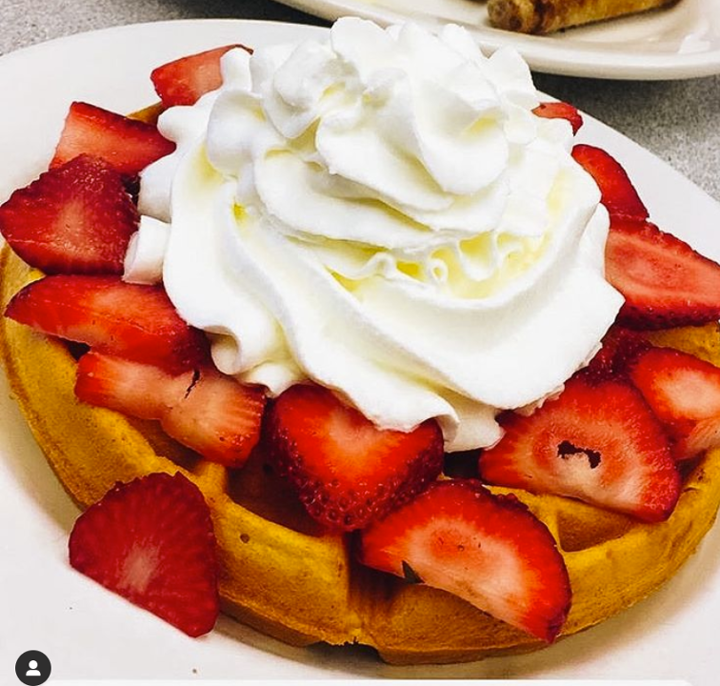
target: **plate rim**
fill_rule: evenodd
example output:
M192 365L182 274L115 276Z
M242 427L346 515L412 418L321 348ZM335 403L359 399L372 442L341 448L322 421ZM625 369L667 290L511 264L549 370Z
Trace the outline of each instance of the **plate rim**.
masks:
M621 80L676 80L712 76L720 73L720 38L711 50L688 53L619 52L613 53L598 49L575 50L563 43L552 44L553 36L537 36L510 32L490 27L464 25L483 48L493 50L509 45L515 46L533 69L544 73L591 78ZM437 28L438 24L448 22L428 15L412 15L366 0L277 0L283 4L329 21L350 14L373 20L384 25L391 23L410 20ZM582 27L578 30L588 31L593 28Z

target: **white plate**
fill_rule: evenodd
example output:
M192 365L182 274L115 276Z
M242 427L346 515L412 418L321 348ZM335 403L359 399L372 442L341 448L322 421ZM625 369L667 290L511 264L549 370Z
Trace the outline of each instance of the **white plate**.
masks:
M466 26L484 48L494 49L506 45L513 45L518 49L534 70L555 74L618 79L676 79L703 76L720 73L720 4L715 0L682 0L674 7L585 26L547 36L529 36L496 29L489 24L484 0L280 0L285 4L329 20L345 15L361 16L383 24L396 23L410 19L434 28L448 21Z
M7 671L23 651L39 648L51 658L55 678L236 678L336 676L519 678L686 678L695 686L715 685L720 661L715 633L720 612L720 526L716 528L677 577L655 596L603 625L535 654L449 667L391 668L378 662L370 650L335 648L291 649L223 617L214 633L194 641L72 571L66 561L67 535L78 512L55 479L10 398L2 374L0 378L0 666ZM3 94L0 123L0 202L17 186L30 180L48 161L70 100L83 99L119 111L135 110L155 99L147 76L151 67L182 54L233 41L256 45L312 35L324 30L312 27L240 21L193 21L131 26L81 35L37 46L0 58L0 90ZM720 258L720 206L687 180L635 144L595 121L588 119L583 136L607 148L625 163L656 221L694 243L714 258Z

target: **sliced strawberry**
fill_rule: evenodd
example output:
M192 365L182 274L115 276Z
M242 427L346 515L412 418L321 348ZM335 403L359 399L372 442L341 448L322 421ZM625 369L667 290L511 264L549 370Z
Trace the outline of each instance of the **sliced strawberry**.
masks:
M79 359L75 393L80 400L142 418L159 420L166 433L209 460L237 468L246 461L259 439L266 394L259 387L243 385L219 372L209 364L178 375L169 374L158 367L90 351Z
M614 379L620 376L627 376L629 368L641 353L649 348L650 344L639 332L616 325L613 325L602 339L601 348L586 367L580 372L584 379L592 383L597 383Z
M207 459L232 467L238 467L244 464L259 440L265 404L265 393L260 387L241 384L234 379L224 375L211 366L205 366L200 369L199 375L187 394L161 420L162 426L167 433L182 443L190 447Z
M553 119L558 118L566 119L572 125L573 134L577 133L583 124L583 119L577 108L568 103L559 101L553 102L543 102L533 110L534 114L541 117Z
M131 198L126 191L121 176L101 159L82 154L62 166L46 172L27 187L16 191L0 209L0 231L15 252L27 263L47 273L110 274L122 274L124 257L130 237L137 228L140 219Z
M409 433L379 429L356 410L345 405L330 391L319 386L295 385L277 399L269 414L268 427L269 448L279 473L287 477L297 486L300 497L311 516L332 529L349 530L361 528L374 518L382 516L394 505L405 501L424 489L441 472L443 461L443 438L435 421L427 421Z
M494 496L476 480L436 481L424 492L380 521L373 523L360 535L360 560L368 566L448 591L466 600L495 617L549 642L558 635L568 613L571 600L570 584L565 564L548 529L513 496Z
M593 177L601 191L601 201L607 209L611 217L619 216L643 220L647 219L648 212L624 169L617 160L604 150L590 145L580 144L573 147L572 154L573 158Z
M180 403L193 384L196 374L193 369L174 375L154 365L134 361L112 355L91 351L81 356L78 363L75 391L77 398L89 404L105 407L142 419L159 419L168 413L172 407Z
M70 107L54 157L51 163L51 168L60 166L77 156L85 153L104 159L123 175L132 176L159 158L169 154L175 149L175 144L162 136L154 125L127 117L83 102L73 102Z
M14 296L8 305L5 313L8 317L42 332L68 340L87 344L101 351L160 366L175 373L196 366L208 357L207 342L202 332L192 328L180 318L162 287L130 284L109 276L53 275L31 283Z
M682 460L694 457L703 451L720 445L720 369L711 364L686 353L666 348L651 348L644 352L632 367L631 378L670 435L674 444L673 449L676 459Z
M670 515L679 496L681 483L666 437L658 421L638 391L628 381L618 380L590 383L579 374L567 382L564 390L556 400L549 401L530 416L509 414L503 418L504 436L498 444L481 455L479 465L482 478L492 484L522 488L535 493L547 493L575 497L601 507L626 513L647 521L662 521Z
M219 88L222 84L222 78L220 64L222 56L232 48L241 48L252 53L251 49L239 44L234 44L220 47L180 58L156 68L151 72L151 79L158 95L166 108L185 105L193 105L202 95Z
M74 568L133 603L153 613L192 637L208 633L215 624L219 611L215 538L209 510L199 489L184 476L156 473L125 484L118 484L77 519L71 534L69 544L70 563Z
M706 323L720 318L720 265L701 255L675 236L663 232L652 223L617 218L612 221L606 247L606 279L623 294L626 301L620 312L619 321L634 328L662 328Z

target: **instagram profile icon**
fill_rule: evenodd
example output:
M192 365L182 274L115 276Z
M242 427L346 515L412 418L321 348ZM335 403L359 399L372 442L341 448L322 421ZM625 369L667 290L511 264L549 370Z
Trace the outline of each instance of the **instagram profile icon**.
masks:
M31 650L23 653L17 660L15 666L15 670L17 677L21 683L27 686L38 686L46 682L50 675L51 671L51 663L47 656L42 652L35 650Z

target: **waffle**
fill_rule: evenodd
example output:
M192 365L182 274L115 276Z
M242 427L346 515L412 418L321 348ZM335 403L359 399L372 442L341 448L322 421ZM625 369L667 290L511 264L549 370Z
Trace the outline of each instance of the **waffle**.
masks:
M475 660L492 655L533 650L546 644L490 616L453 595L422 585L414 585L359 565L354 559L352 536L324 534L305 513L289 487L272 473L259 446L244 469L233 471L205 460L165 436L155 423L128 418L113 411L78 403L74 393L76 359L72 348L3 317L0 321L0 351L13 393L38 442L64 487L81 508L99 500L113 484L156 471L182 472L200 487L211 509L219 548L221 598L225 612L255 628L292 645L359 643L374 647L384 661L397 664L443 663ZM570 635L593 625L644 598L674 574L694 550L713 523L720 500L720 450L714 450L690 467L678 505L669 520L659 524L646 524L566 498L512 491L549 527L567 564L573 592L573 605L561 636ZM720 331L714 326L658 333L656 343L677 347L720 365ZM0 295L3 307L22 286L38 276L5 246L0 259Z

